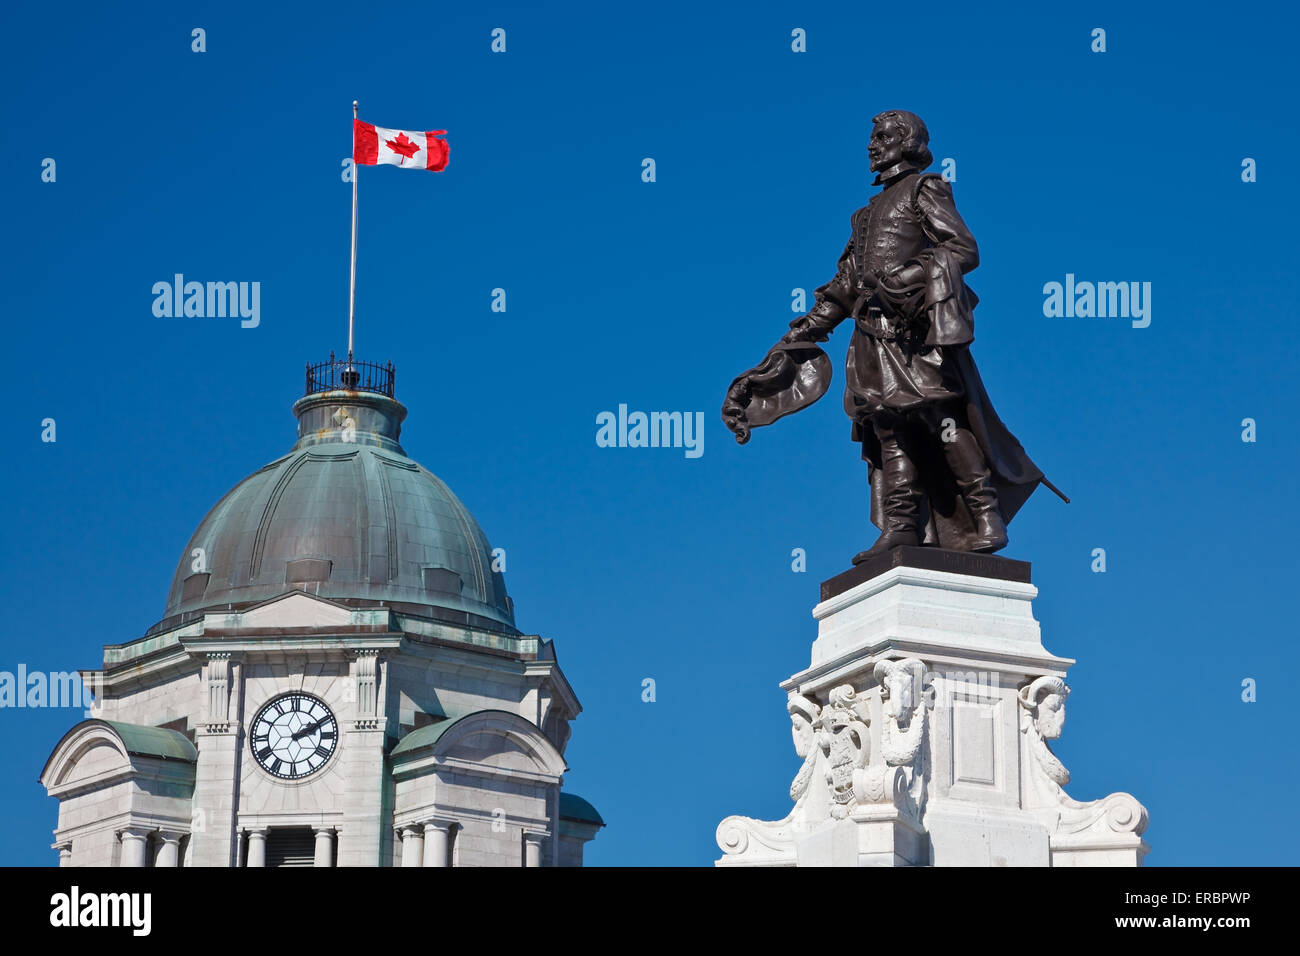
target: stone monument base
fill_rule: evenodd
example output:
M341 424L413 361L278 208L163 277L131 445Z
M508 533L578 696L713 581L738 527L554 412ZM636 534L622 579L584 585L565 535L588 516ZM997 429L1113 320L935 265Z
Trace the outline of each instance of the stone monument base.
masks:
M921 547L900 547L823 583L810 667L780 684L787 693L796 752L805 760L790 787L794 808L784 820L770 822L734 815L723 820L716 832L724 866L1139 866L1150 847L1140 838L1148 822L1147 810L1127 792L1084 803L1071 799L1063 789L1070 777L1047 743L1061 735L1068 689L1064 677L1074 661L1045 651L1033 613L1029 563L1004 558Z

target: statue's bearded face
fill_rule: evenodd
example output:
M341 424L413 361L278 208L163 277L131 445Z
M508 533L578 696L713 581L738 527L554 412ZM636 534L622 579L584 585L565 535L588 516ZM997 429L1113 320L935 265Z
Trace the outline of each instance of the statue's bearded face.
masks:
M883 120L875 124L868 146L868 154L870 161L870 169L874 172L885 170L902 161L904 144L907 131L891 117Z

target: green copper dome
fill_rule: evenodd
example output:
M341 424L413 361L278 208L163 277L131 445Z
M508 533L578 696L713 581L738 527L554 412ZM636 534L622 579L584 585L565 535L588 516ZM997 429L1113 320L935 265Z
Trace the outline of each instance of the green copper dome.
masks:
M333 600L384 603L453 623L514 631L513 609L501 573L494 571L490 545L475 519L441 480L407 456L397 440L407 409L388 395L343 389L308 394L293 405L299 421L298 440L289 453L240 482L210 510L185 548L171 586L164 618L208 608L250 605L299 589Z

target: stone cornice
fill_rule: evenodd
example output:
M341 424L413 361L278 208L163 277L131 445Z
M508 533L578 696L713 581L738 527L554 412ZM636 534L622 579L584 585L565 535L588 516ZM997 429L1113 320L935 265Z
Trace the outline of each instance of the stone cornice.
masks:
M311 651L337 654L341 659L359 650L368 649L391 649L400 647L403 641L402 633L361 634L354 632L330 633L312 632L312 633L244 635L240 634L208 635L183 641L183 648L192 655L205 655L216 652L236 652L249 657L296 655Z
M561 669L557 660L531 662L525 665L525 674L532 676L541 676L548 680L556 695L571 719L576 718L582 711L581 705L575 693Z
M809 693L840 683L863 656L874 656L896 651L899 657L916 657L924 660L932 669L941 670L948 664L955 671L969 669L976 660L981 668L1013 674L1032 673L1047 673L1063 676L1076 660L1056 656L1049 653L1018 653L1001 645L971 641L947 649L921 640L886 638L874 643L857 646L828 661L821 662L782 681L779 686L787 692Z
M246 652L262 652L273 642L286 650L326 650L341 646L390 648L399 646L403 637L418 645L460 647L478 652L520 660L536 660L541 639L534 635L513 634L428 620L387 608L351 608L298 592L237 611L210 611L171 630L122 644L104 646L104 672L107 680L116 680L118 671L155 674L170 665L185 662L189 654L209 652L218 649ZM311 600L325 618L313 626L292 626L291 619L274 616L279 604Z

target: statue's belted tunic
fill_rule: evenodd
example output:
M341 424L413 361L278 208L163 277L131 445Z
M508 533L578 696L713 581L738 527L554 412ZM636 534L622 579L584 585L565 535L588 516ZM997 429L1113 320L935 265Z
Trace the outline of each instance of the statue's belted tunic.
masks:
M819 332L828 332L846 317L853 317L857 330L850 343L847 370L846 410L855 421L886 409L903 410L959 398L965 393L961 379L940 346L964 346L972 340L974 295L966 288L961 275L978 265L977 245L954 207L951 188L940 176L911 172L898 176L865 207L853 213L851 234L834 278L816 291L815 325ZM908 286L881 285L881 279L899 272L911 261L918 265Z

